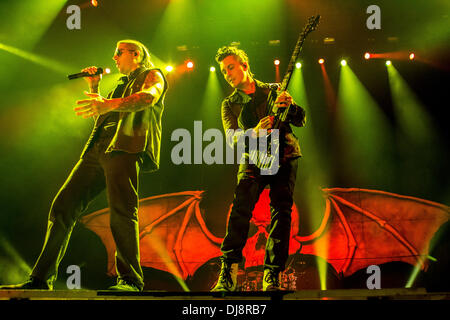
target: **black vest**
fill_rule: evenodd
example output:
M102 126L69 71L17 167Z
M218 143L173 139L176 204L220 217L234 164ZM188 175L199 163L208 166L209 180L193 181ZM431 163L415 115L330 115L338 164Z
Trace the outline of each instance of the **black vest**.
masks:
M168 84L161 70L156 68L148 69L141 68L137 70L137 75L132 79L130 79L123 89L122 97L126 97L141 90L148 72L152 70L156 70L160 72L164 80L164 90L157 102L140 111L132 112L112 112L104 115L97 118L89 139L82 153L81 158L97 138L106 119L112 120L117 120L115 132L107 149L106 152L122 151L130 153L141 153L143 157L143 162L142 169L144 172L155 171L159 169L162 128L162 115L164 108L164 100L166 92L168 88ZM112 97L118 86L107 97Z

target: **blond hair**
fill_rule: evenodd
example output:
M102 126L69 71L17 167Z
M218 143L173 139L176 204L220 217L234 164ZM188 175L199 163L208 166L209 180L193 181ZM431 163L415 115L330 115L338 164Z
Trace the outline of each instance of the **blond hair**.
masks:
M127 40L121 40L117 42L117 45L122 44L128 44L133 46L140 54L142 58L139 64L143 67L148 68L150 68L154 66L150 59L150 55L148 50L145 45L138 41L129 39L125 39Z

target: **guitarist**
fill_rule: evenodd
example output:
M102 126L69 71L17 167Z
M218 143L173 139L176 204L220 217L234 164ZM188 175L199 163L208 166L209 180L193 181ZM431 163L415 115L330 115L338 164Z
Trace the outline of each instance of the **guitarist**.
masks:
M236 290L238 265L242 260L242 252L247 240L250 221L254 207L259 198L260 194L266 186L270 186L271 212L271 224L265 252L263 286L263 291L274 291L280 289L279 273L284 270L286 261L288 257L291 219L291 210L293 203L293 193L296 179L298 159L301 155L299 143L292 131L290 124L300 127L305 125L305 110L294 103L292 97L285 91L280 93L278 84L264 83L255 79L253 74L250 70L249 59L243 50L231 46L227 46L219 49L216 55L216 60L226 81L235 89L231 95L224 99L221 109L223 126L227 136L227 141L233 148L239 140L239 134L250 134L255 138L273 128L275 116L267 113L268 96L273 94L275 114L279 111L289 108L285 121L280 125L279 132L280 141L279 168L275 175L263 175L260 168L248 161L241 161L238 174L238 182L235 192L232 210L229 219L226 235L221 246L222 256L222 263L219 277L217 283L212 290L226 292ZM237 129L243 129L236 134Z

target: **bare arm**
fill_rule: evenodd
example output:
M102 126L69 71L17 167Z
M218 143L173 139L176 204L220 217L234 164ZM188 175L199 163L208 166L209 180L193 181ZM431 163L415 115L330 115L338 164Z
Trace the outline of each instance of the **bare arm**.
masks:
M161 96L163 92L164 86L164 82L163 77L160 72L156 70L152 70L147 75L141 91L133 94L127 97L122 98L110 99L111 111L118 112L133 112L142 110L150 105L154 105L158 101Z
M147 75L144 83L140 91L129 96L123 98L105 99L96 92L92 93L84 93L91 98L77 101L78 107L74 108L77 115L81 115L85 118L101 115L110 112L134 112L142 110L156 103L161 96L164 90L164 79L160 72L156 70L152 70Z

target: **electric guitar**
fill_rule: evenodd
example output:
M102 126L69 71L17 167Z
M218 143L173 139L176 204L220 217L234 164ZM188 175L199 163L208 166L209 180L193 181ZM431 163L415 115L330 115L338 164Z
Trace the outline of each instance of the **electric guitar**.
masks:
M285 108L282 112L274 113L274 105L278 95L269 94L267 102L266 115L272 115L275 117L273 126L270 133L267 135L267 139L263 150L259 150L258 148L250 148L252 149L249 153L250 162L254 164L261 169L261 173L267 175L275 174L278 170L279 166L279 130L281 123L285 122L289 111L289 106ZM304 42L309 33L310 33L316 29L319 23L320 15L309 17L306 27L305 26L300 34L295 47L279 90L280 93L286 90L289 84L294 68L296 62L298 58ZM268 143L269 137L271 142L270 144Z

